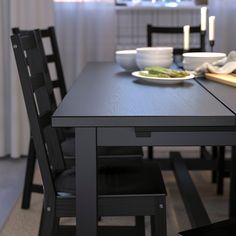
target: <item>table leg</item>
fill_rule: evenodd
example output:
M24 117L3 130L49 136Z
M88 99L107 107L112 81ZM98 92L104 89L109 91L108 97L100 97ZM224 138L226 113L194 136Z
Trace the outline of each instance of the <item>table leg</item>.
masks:
M97 174L96 151L96 143L97 145L96 136L96 128L76 128L76 226L76 236L97 236Z
M230 185L230 199L229 210L229 214L230 218L235 217L236 217L236 146L233 146L232 149L231 164L231 168Z

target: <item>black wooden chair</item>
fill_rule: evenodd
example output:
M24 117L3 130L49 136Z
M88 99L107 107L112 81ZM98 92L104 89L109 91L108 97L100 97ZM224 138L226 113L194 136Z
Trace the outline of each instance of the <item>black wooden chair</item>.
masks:
M224 168L225 147L219 147L213 146L211 149L211 153L209 154L205 146L201 146L200 153L201 158L211 155L212 159L217 159L218 164L217 165L217 169L216 171L212 171L212 181L213 183L217 183L217 194L219 195L223 194L224 184L224 176L228 176L228 173ZM183 27L171 27L155 26L148 24L147 27L147 44L148 48L153 46L153 36L154 34L159 35L182 35L183 33ZM194 34L199 36L199 45L196 47L191 47L191 44L190 47L189 52L202 52L206 51L205 44L205 33L201 31L201 27L199 26L191 26L190 29L190 35L194 35ZM174 46L174 52L173 50L174 58L175 58L179 56L180 58L184 52L184 48L179 48ZM153 156L153 149L152 147L148 147L148 155L151 159ZM182 63L177 63L177 60L175 60L177 64L181 64Z
M40 30L40 34L42 39L49 39L51 46L51 53L46 56L47 63L50 64L54 63L56 70L56 77L52 81L52 76L49 76L49 84L51 80L51 84L54 92L58 89L60 94L61 100L65 96L67 92L64 75L61 62L58 44L54 27L48 27L50 28ZM43 193L42 185L34 184L33 181L36 160L35 149L33 142L32 137L31 137L29 145L28 157L27 162L25 178L23 194L22 203L22 208L27 210L30 206L30 203L32 192ZM131 158L142 158L143 156L142 147L104 147L99 149L99 156L112 157L117 157L128 156ZM66 156L70 157L74 157L75 151L74 130L68 129L63 129L60 133L60 137L63 153ZM13 28L12 30L13 34L26 34L30 31L26 30L21 30L18 28ZM53 109L56 109L56 99L52 100L53 105ZM67 158L67 164L73 162L73 158ZM40 49L45 53L44 47Z
M147 46L150 47L154 46L153 43L153 35L182 35L183 33L183 27L170 27L158 26L154 26L150 24L148 24L147 27L147 35L146 33L147 39ZM188 51L194 52L205 51L205 35L202 34L200 26L193 26L195 27L190 27L190 34L199 34L200 39L200 43L199 47L194 48L190 48L190 50ZM174 49L173 52L175 61L177 64L177 57L181 57L184 52L184 50L185 49L176 47L173 44ZM152 159L153 157L153 147L148 147L148 157ZM159 45L162 46L164 45Z
M165 27L155 26L148 24L147 27L147 45L148 47L152 47L153 45L153 34L157 34L159 35L163 34L168 35L166 34L177 35L182 35L183 33L183 27ZM199 36L199 42L200 42L198 47L190 47L189 51L192 52L196 52L205 51L205 34L202 33L201 30L200 26L191 26L190 29L190 35L194 34L198 34ZM174 50L173 51L174 55L182 55L183 52L184 54L184 50L183 48L179 48L174 46Z
M39 233L40 236L51 235L74 235L75 231L75 227L69 226L60 226L60 217L75 217L75 168L66 168L65 161L62 151L60 138L58 130L51 127L51 116L54 110L52 106L51 99L53 96L53 88L49 82L49 73L46 65L46 61L41 49L42 43L40 36L40 32L36 30L23 36L23 34L13 35L11 39L24 97L31 128L32 135L41 173L44 189L44 200ZM133 235L144 236L144 215L151 215L152 236L162 236L166 235L166 230L165 199L166 193L164 184L158 164L141 159L137 161L127 161L123 159L111 158L100 158L98 162L98 210L99 216L119 216L126 215L136 216L136 225L131 227L115 227L101 228L101 231L107 235L117 235L119 231L126 232L126 235Z
M213 183L214 181L217 185L217 194L219 195L223 195L224 193L224 178L229 177L230 177L231 161L232 160L226 160L226 150L225 146L218 146L220 147L216 147L217 169L213 176ZM230 147L230 151L231 159L235 154L235 147Z
M234 219L229 219L231 220L227 220L215 223L209 225L194 229L182 232L179 233L179 236L200 236L198 235L205 236L232 236L236 235L236 220Z

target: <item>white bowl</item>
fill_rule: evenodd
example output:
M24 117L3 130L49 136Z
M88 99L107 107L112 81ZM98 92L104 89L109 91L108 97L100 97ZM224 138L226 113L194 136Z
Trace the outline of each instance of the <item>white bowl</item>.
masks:
M154 54L152 53L159 54L169 54L171 53L172 55L173 51L173 47L146 47L142 48L138 48L136 49L138 54Z
M194 70L199 67L203 64L205 63L201 61L197 62L189 62L183 61L183 66L185 70Z
M212 63L218 60L222 59L226 57L226 55L225 53L205 52L195 52L191 53L184 53L183 56L183 65L185 70L194 70L198 67L207 62L210 63Z
M186 70L190 70L190 71L194 70L200 66L202 64L198 65L200 64L185 63L183 61L183 68Z
M183 65L184 69L189 70L194 70L202 65L207 62L210 63L215 62L213 61L203 61L193 62L189 62L184 60L183 63Z
M159 66L163 67L168 68L172 65L173 61L173 58L167 59L155 59L157 60L149 59L145 59L138 57L136 58L136 62L140 70L142 70L146 67L155 66Z
M136 71L138 68L136 62L136 50L123 50L121 51L116 51L116 61L121 67L127 71Z

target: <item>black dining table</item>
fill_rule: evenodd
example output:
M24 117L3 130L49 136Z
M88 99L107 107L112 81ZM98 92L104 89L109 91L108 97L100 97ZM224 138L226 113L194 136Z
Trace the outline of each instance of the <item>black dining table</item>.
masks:
M76 137L76 215L77 224L76 235L83 236L97 236L97 211L98 207L97 184L97 155L96 151L98 146L215 146L236 146L236 92L235 88L201 78L188 80L183 83L174 85L165 85L146 83L124 71L115 63L104 63L92 62L87 65L73 85L53 115L52 122L52 127L75 127ZM232 169L231 178L230 209L230 216L236 216L236 203L232 200L236 198L236 188L233 188L236 177L236 162L233 157L231 164Z

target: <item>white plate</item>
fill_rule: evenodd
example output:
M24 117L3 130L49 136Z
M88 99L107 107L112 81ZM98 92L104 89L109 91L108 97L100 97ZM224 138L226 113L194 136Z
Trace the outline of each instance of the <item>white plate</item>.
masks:
M188 80L194 78L194 74L190 74L189 76L177 78L167 78L153 77L141 75L140 72L144 72L144 73L147 71L137 71L132 73L133 76L150 83L165 84L176 84L184 82L186 80Z

